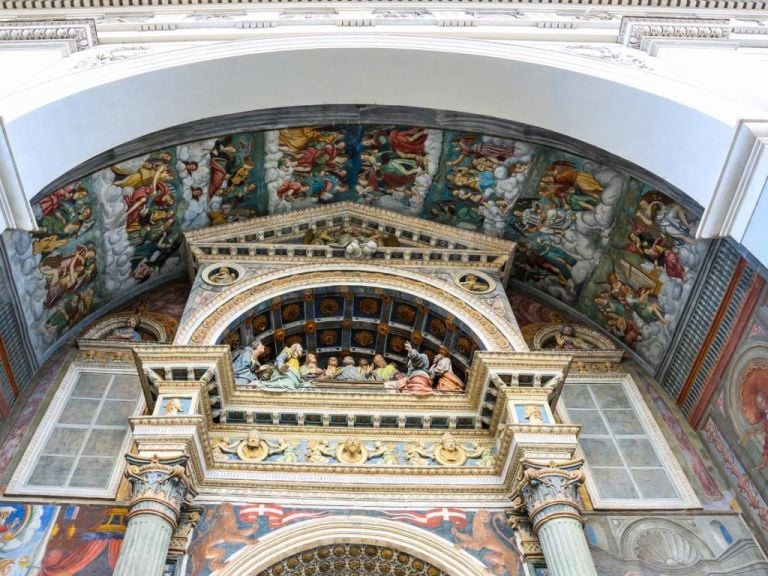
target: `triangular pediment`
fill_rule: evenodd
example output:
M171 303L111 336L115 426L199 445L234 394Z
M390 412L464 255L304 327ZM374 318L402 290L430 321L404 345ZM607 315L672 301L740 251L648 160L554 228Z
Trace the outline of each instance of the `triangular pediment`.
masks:
M310 209L269 216L187 233L187 243L193 256L199 261L229 257L267 259L271 257L373 259L387 260L392 265L431 263L440 262L447 266L475 264L498 270L508 267L514 253L515 243L451 226L443 225L400 213L350 202L342 202Z

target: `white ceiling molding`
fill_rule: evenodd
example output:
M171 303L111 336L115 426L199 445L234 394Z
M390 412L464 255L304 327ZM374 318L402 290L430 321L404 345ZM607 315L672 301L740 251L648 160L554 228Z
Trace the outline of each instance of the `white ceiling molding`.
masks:
M93 19L82 19L80 20L28 20L0 21L0 42L12 42L16 43L29 41L34 42L66 42L71 53L86 50L97 45L98 41L95 22Z

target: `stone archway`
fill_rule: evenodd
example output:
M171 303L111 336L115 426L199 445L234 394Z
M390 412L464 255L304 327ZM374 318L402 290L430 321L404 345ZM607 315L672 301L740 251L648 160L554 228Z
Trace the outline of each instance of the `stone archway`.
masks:
M335 551L347 564L357 556L374 558L374 548L377 562L383 561L413 567L415 563L424 574L456 576L487 576L491 574L481 562L466 552L457 548L451 543L423 530L400 523L363 516L348 516L317 519L304 522L271 533L261 539L257 543L240 550L228 559L227 567L214 573L214 576L248 576L265 573L271 575L270 569L278 565L293 570L304 562L321 564L326 559L317 557L329 550L328 557L333 559ZM331 560L331 570L327 574L336 574ZM307 560L301 558L307 552ZM353 552L353 546L359 547Z

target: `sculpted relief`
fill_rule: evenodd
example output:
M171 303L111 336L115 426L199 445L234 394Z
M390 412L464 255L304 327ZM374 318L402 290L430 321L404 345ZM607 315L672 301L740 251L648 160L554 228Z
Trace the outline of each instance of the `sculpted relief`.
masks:
M266 348L260 341L255 340L233 353L233 368L237 384L241 386L252 386L258 389L273 391L293 391L318 388L324 385L359 383L393 394L402 393L420 395L463 392L466 384L454 374L450 357L439 354L435 355L431 362L427 354L419 352L409 341L404 344L407 360L406 366L400 368L380 354L375 354L371 363L365 358L356 359L350 355L344 356L340 366L338 357L330 356L324 368L320 367L316 354L312 352L305 353L301 344L297 343L285 347L272 364L264 364L261 360Z

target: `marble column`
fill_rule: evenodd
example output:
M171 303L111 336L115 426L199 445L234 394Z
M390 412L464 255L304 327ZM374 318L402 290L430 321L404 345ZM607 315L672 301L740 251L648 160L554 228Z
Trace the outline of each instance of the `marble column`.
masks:
M582 483L584 478L581 468L583 461L574 461L558 464L553 463L545 464L522 460L522 477L513 496L517 509L526 513L534 532L538 537L550 576L597 576L583 528L584 522L577 492L578 485Z
M127 528L113 576L162 576L173 533L177 526L183 504L190 503L196 493L186 472L187 455L162 461L155 457L148 459L127 455L128 467L125 474L132 486L132 499L127 517Z

